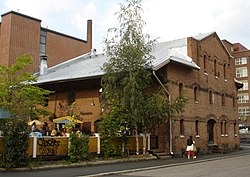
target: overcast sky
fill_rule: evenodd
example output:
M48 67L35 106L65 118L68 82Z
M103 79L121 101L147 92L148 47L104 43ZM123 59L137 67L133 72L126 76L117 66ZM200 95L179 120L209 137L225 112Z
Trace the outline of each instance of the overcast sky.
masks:
M239 42L250 49L250 0L142 0L142 6L144 11L143 15L143 19L146 23L145 32L149 34L152 39L157 38L159 42L182 38L196 35L200 33L205 33L215 31L221 39L226 39L232 43ZM13 10L42 20L42 27L47 27L52 30L67 34L76 37L86 40L86 27L88 18L93 20L93 48L96 48L98 53L102 52L103 40L107 34L107 29L111 27L117 27L117 18L114 14L119 11L120 3L127 5L126 0L0 0L0 15Z

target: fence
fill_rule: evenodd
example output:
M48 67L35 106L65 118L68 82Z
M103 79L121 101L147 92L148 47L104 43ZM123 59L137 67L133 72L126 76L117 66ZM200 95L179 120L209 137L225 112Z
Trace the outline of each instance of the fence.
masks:
M27 153L28 153L30 157L34 158L41 157L52 157L67 156L69 147L69 138L67 137L53 137L45 136L43 137L30 137L29 140L29 147ZM150 134L140 134L138 137L138 142L136 136L130 136L128 139L128 148L127 150L131 153L135 153L137 154L142 153L146 153L147 150L150 150ZM89 139L88 148L89 153L101 154L102 151L101 146L101 137L96 132L95 136L91 136ZM4 141L3 137L0 137L0 154L4 154Z

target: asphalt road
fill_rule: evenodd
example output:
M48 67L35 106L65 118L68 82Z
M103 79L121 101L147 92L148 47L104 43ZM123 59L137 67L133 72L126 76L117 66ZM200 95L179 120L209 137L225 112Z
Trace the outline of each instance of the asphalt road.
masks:
M224 160L222 164L235 158L238 160L234 163L241 164L248 160L250 163L250 150L247 145L243 150L241 150L226 154L217 154L207 155L201 156L193 160L189 160L185 158L178 158L163 160L148 160L133 162L125 162L110 164L102 164L93 166L75 167L48 169L39 170L19 171L0 172L0 177L70 177L89 176L93 176L110 175L117 176L120 174L125 175L125 171L130 175L138 175L130 172L142 172L151 169L150 171L152 172L157 169L164 171L155 172L165 174L166 174L165 168L172 169L177 172L181 169L187 169L180 171L185 175L185 171L191 168L191 169L196 167L200 164L204 164L209 163L200 168L208 167L210 163L212 164L216 161ZM249 159L241 158L237 157L245 157L246 155ZM146 174L142 174L142 176L146 176L147 172L149 175L149 171L147 171ZM199 174L199 170L197 169L195 174ZM212 165L210 165L212 170ZM188 168L186 167L191 166Z
M191 163L184 165L168 167L154 169L150 170L146 170L130 173L129 173L122 175L114 175L112 176L127 177L181 177L234 177L246 177L250 176L250 170L249 172L250 162L250 154L243 156L234 156L229 158L216 160L212 161L207 161L199 163Z

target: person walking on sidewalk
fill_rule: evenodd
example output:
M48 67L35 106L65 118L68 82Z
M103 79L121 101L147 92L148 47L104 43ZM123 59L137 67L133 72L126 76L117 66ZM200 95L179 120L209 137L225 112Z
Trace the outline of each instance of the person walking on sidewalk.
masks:
M194 160L196 157L194 154L194 140L193 142L192 137L191 135L187 141L187 146L186 150L188 154L188 159L190 159L191 152L192 152L192 156Z

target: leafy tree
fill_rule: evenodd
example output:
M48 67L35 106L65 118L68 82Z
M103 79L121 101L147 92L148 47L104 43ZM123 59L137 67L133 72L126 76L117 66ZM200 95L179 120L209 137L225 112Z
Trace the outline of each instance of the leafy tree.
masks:
M50 113L41 108L46 104L46 100L51 91L45 90L34 85L31 83L36 81L36 77L33 74L21 71L28 66L32 61L28 55L24 55L17 59L16 63L11 66L10 68L0 65L0 107L6 110L14 117L19 117L23 119L36 119L39 115L44 114L48 114Z
M1 120L0 125L0 129L3 133L4 137L4 145L5 143L4 152L2 166L8 168L23 166L27 164L28 154L27 156L28 140L28 125L27 123L29 119L37 119L39 115L47 115L50 113L42 109L43 105L45 105L47 97L52 92L38 87L31 84L36 81L36 77L29 73L23 72L23 69L31 63L31 59L28 55L24 55L17 59L16 63L9 67L10 68L0 65L0 108L4 109L9 112L11 117L7 119Z
M102 135L105 134L106 139L108 134L112 135L111 130L114 132L120 132L120 126L112 126L112 130L109 126L114 124L121 125L119 122L122 116L122 121L126 123L131 130L141 131L152 128L162 123L164 117L173 115L174 111L181 111L187 100L183 97L174 103L176 104L170 104L166 94L161 87L152 89L152 77L151 64L154 57L150 54L154 47L156 40L151 40L149 35L143 33L143 28L145 24L141 16L142 9L141 4L141 0L127 0L128 6L120 5L120 11L116 13L120 24L119 28L110 28L106 39L105 40L105 50L108 60L108 62L104 64L103 69L106 74L103 77L101 82L103 90L102 96L103 100L104 115L101 124L101 129ZM113 124L110 123L112 119ZM110 144L109 140L107 144Z
M100 130L102 141L101 146L102 144L102 148L106 151L103 152L104 156L104 158L107 158L111 156L121 155L121 147L118 140L121 138L126 138L126 122L127 116L128 115L123 113L127 111L126 110L125 107L118 104L115 104L115 100L110 108L110 114L106 114L102 119L99 125L100 126ZM122 143L126 143L126 139L122 142Z
M108 36L105 41L106 47L106 54L109 61L104 66L105 75L102 79L102 84L105 103L106 110L112 110L113 102L115 101L121 108L125 107L126 112L123 113L127 115L126 121L131 129L138 128L139 124L144 124L146 117L144 117L145 113L146 101L151 95L145 92L149 88L151 81L151 73L149 69L151 66L151 62L153 58L150 54L154 44L155 40L150 40L149 34L143 34L143 27L145 24L141 17L141 0L130 0L128 6L121 5L120 12L117 13L120 24L120 29L113 28L108 30L108 35L111 34L111 37Z

